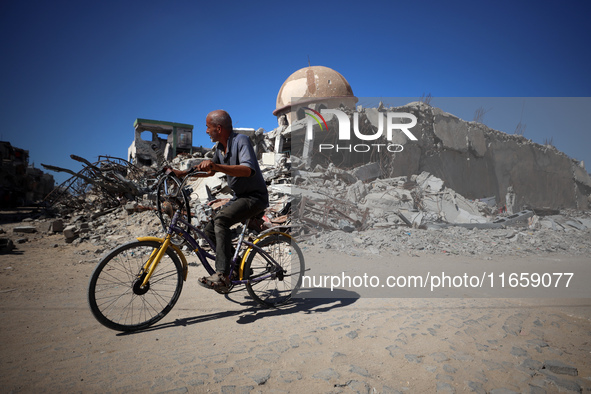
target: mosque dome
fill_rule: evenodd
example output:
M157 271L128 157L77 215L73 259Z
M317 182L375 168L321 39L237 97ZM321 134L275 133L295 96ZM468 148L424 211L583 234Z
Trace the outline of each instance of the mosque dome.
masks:
M306 105L320 101L329 98L333 101L337 100L350 107L354 106L358 99L353 94L351 86L341 74L330 68L322 66L310 66L299 70L290 75L283 84L280 89L277 97L276 108L272 113L276 116L289 112L291 109L292 105ZM297 98L297 102L292 102L292 98Z

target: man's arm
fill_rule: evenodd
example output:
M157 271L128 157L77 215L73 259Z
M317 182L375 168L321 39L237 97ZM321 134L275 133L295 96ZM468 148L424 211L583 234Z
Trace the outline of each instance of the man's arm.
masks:
M250 177L253 171L250 167L243 165L226 165L214 163L214 162L209 160L205 160L197 165L197 169L200 171L206 171L212 175L216 172L221 172L230 176L237 177Z

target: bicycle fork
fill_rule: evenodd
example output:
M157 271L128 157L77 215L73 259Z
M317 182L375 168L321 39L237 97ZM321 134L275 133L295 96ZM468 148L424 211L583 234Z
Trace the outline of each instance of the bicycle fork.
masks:
M180 214L178 209L171 218L171 223L163 242L162 243L159 248L153 250L149 258L143 266L138 276L138 280L133 288L138 294L147 292L149 288L149 281L156 267L164 255L171 244L171 240L173 235L173 228L175 227Z
M148 283L156 267L165 253L169 246L171 242L172 234L167 234L163 242L160 247L153 250L150 256L146 262L143 266L138 276L138 283L140 283L137 290L148 289Z

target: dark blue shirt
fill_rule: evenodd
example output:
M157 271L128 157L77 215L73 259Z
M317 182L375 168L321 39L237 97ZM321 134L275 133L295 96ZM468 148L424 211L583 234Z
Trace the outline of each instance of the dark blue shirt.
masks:
M229 136L228 143L228 153L224 154L223 146L218 142L214 152L213 162L217 164L232 165L241 165L251 168L251 175L248 177L237 177L226 175L228 184L233 191L235 195L234 199L244 197L255 197L268 205L268 193L266 184L263 177L252 145L248 136L241 134L233 133Z

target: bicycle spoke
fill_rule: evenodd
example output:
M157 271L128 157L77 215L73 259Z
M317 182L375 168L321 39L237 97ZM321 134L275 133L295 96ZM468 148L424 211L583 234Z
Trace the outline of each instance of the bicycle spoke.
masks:
M288 301L299 288L304 265L303 256L296 244L287 236L280 234L273 234L264 238L257 244L264 252L256 250L251 252L245 265L245 271L249 273L247 287L248 292L256 301L265 306L271 306L280 305Z
M140 329L148 326L161 319L172 307L178 299L183 284L182 273L182 267L179 260L171 249L166 251L145 288L140 288L139 283L141 279L140 273L146 261L160 245L152 241L139 241L118 247L100 262L91 278L89 289L89 303L92 311L98 321L110 328L123 331Z

